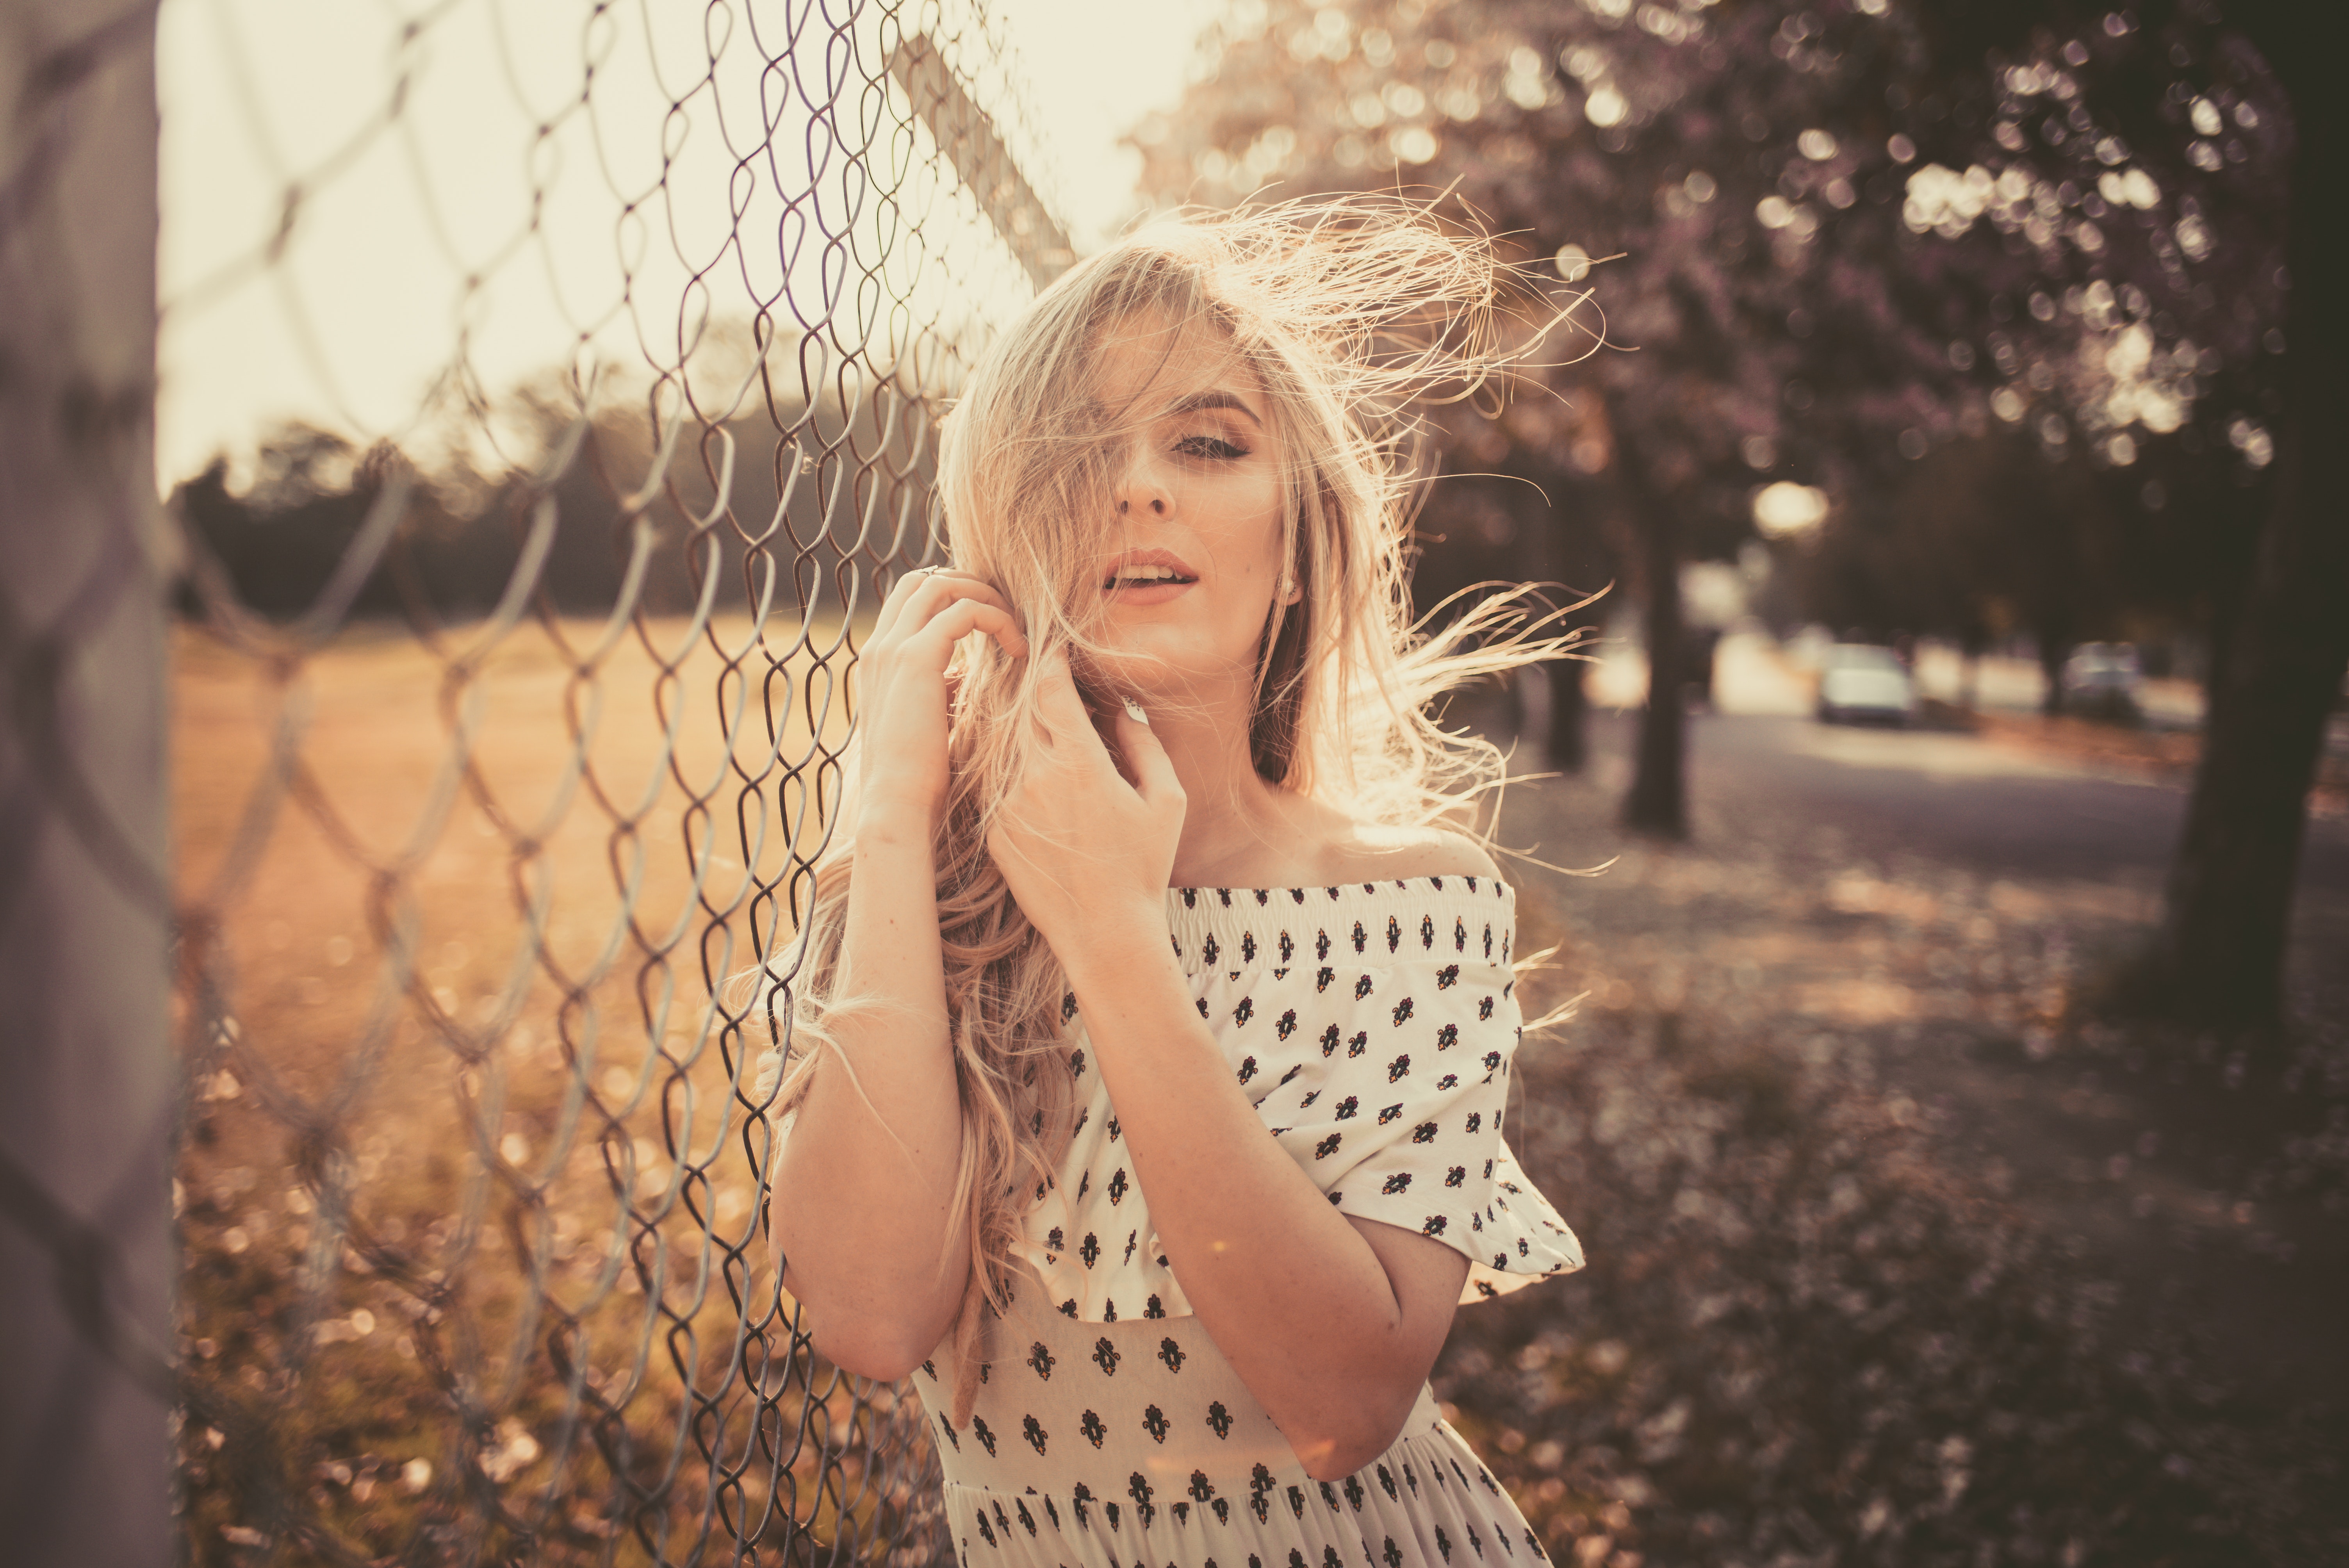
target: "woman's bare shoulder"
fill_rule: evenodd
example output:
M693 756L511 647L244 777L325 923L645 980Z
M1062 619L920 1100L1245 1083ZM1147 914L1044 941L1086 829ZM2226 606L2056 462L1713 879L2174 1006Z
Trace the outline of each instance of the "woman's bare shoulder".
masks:
M1331 883L1400 880L1441 876L1474 876L1499 878L1501 874L1490 853L1466 834L1435 825L1408 826L1350 821L1324 843L1323 855L1329 868L1323 880Z

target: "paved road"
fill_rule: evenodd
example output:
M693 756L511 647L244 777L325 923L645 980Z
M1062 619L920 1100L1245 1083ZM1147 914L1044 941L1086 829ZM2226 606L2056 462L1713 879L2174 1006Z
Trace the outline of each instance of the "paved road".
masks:
M1729 715L1694 717L1691 730L1692 777L1697 806L1737 816L1744 805L1785 801L1861 839L1896 842L1910 852L1992 873L2083 878L2158 876L2165 872L2180 831L2188 794L2184 783L2079 767L1964 735L1828 727L1806 718ZM2349 820L2312 820L2302 860L2303 886L2349 892Z
M2181 827L2187 798L2186 783L2081 764L1957 733L1825 726L1811 718L1808 691L1760 639L1732 636L1722 645L1716 686L1721 712L1691 717L1692 801L1701 824L1710 816L1733 828L1755 814L1795 810L1869 846L1890 847L1992 874L2123 879L2134 884L2164 874ZM2301 872L2303 888L2349 894L2349 818L2335 816L2310 821ZM1595 781L1604 789L1628 782L1631 718L1601 711L1594 719ZM1637 701L1644 678L1643 660L1623 650L1604 664L1591 683L1600 703Z

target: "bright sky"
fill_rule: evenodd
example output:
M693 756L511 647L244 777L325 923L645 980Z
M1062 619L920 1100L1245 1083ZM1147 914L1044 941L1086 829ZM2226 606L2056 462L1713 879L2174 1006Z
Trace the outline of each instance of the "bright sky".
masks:
M754 295L807 317L853 318L854 304L811 219L847 234L861 257L879 253L878 202L843 222L843 161L803 106L828 98L823 11L801 0L633 0L591 26L578 0L455 0L418 39L402 42L402 17L427 10L420 0L164 0L160 23L163 219L159 479L167 489L221 449L243 450L274 419L298 416L367 438L406 435L453 366L484 396L569 360L584 341L619 365L677 364L698 318L746 315ZM1114 140L1149 110L1172 104L1216 1L992 0L987 8L1009 42L1044 156L1030 174L1089 249L1132 212L1138 159ZM986 233L928 203L916 169L900 199L927 210L924 250L896 243L882 266L887 287L927 322L1016 306L1027 285ZM797 91L757 67L797 26ZM295 184L305 191L282 254L260 265ZM876 3L851 27L866 59L879 58ZM999 103L1006 83L981 79L981 102ZM705 39L724 40L712 87ZM595 87L582 106L583 61L593 59ZM950 17L970 0L942 0Z

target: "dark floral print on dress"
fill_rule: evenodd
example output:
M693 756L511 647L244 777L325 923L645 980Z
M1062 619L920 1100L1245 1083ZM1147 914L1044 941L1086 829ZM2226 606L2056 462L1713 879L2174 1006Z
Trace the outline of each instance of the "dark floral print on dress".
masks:
M1438 1199L1445 1245L1475 1244L1470 1298L1497 1284L1483 1259L1506 1247L1511 1279L1527 1279L1579 1264L1570 1233L1536 1195L1516 1214L1491 1211L1475 1176L1498 1155L1508 1165L1497 1116L1518 1034L1507 975L1493 969L1478 934L1506 951L1508 888L1479 880L1473 908L1465 880L1417 878L1323 891L1333 906L1319 925L1256 919L1271 903L1249 889L1168 902L1171 944L1182 953L1192 992L1270 1137L1317 1180L1340 1212L1425 1233L1429 1199ZM1060 1232L1059 1245L1023 1240L1022 1254L1044 1274L1052 1302L1074 1301L1079 1320L1111 1323L1126 1316L1184 1316L1194 1308L1156 1249L1143 1245L1148 1194L1104 1145L1114 1109L1099 1073L1079 1085L1078 1128L1058 1172L1046 1172L1029 1237ZM1350 976L1330 959L1358 927L1362 952ZM1395 1040L1372 1054L1371 1008L1387 1020ZM1090 1266L1073 1249L1090 1231L1098 1240ZM1409 1194L1385 1190L1392 1176L1412 1174ZM1392 948L1371 947L1370 935L1386 926ZM1081 1008L1070 1046L1085 1047ZM1390 1106L1376 1087L1383 1080L1402 1100ZM1131 1435L1139 1401L1118 1418ZM1252 1035L1248 1052L1232 1047Z

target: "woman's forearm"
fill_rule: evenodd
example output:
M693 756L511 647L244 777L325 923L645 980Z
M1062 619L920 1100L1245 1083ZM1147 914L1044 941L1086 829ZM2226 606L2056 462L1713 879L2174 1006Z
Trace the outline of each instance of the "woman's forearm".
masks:
M807 1307L819 1346L836 1362L870 1377L898 1377L926 1355L952 1320L963 1296L969 1264L952 1203L961 1151L961 1119L947 1025L928 823L917 814L867 811L858 824L835 995L847 1003L833 1029L839 1049L820 1051L810 1087L779 1163L772 1226L787 1264L784 1286Z
M1160 936L1105 932L1071 968L1071 982L1165 1254L1207 1331L1318 1479L1347 1475L1391 1443L1440 1347L1466 1268L1455 1253L1397 1231L1394 1253L1410 1265L1396 1271L1270 1137L1194 1006L1188 986Z

